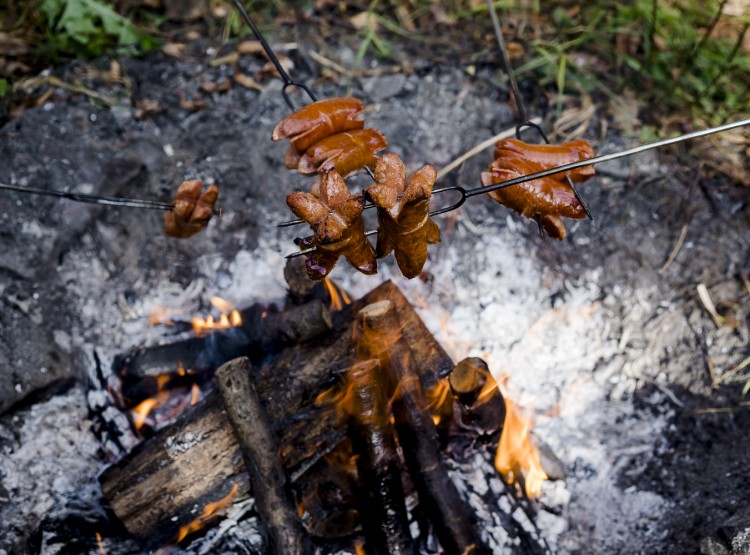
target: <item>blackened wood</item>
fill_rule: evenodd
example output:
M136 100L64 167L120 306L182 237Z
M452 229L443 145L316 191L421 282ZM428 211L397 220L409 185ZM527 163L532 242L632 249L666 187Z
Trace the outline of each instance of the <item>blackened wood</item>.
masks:
M231 490L234 482L241 478L237 501L248 497L249 483L238 444L216 392L208 392L206 397L174 423L160 430L102 473L99 479L105 500L130 533L151 538L154 543L174 539L180 526L196 518L195 508L220 499ZM347 435L346 427L329 408L314 403L318 394L336 384L356 360L351 336L354 317L363 306L384 299L389 299L398 315L404 339L408 341L420 368L424 370L423 383L434 384L439 374L444 377L455 365L430 333L398 288L390 282L386 282L343 310L334 314L334 331L318 337L315 341L290 346L270 356L253 368L255 385L264 401L278 440L283 465L293 480L302 475L317 460L341 442Z
M451 390L459 407L457 414L460 426L485 435L494 433L500 430L504 421L506 409L504 399L485 361L477 357L469 357L459 362L448 377Z
M323 300L326 296L325 286L322 281L313 281L308 276L304 257L295 257L287 260L284 270L284 277L288 287L288 294L291 301L295 304L302 304L314 299L319 299Z
M354 451L357 456L357 466L360 480L359 511L363 528L368 539L368 552L378 555L405 555L415 553L415 546L410 534L398 458L388 406L388 398L379 363L376 359L357 363L347 372L347 392L344 403L349 416L350 435Z
M142 378L158 376L177 372L179 368L200 371L216 368L229 360L242 356L248 356L254 360L260 360L270 351L277 350L288 345L309 340L332 329L331 314L321 300L315 300L279 313L267 313L255 307L241 311L243 322L241 326L215 330L206 335L157 346L136 349L127 354L116 356L112 367L118 375Z
M421 393L424 387L420 378L421 361L415 358L410 346L402 334L398 316L391 302L380 302L364 307L359 313L359 320L355 332L358 354L379 359L381 364L389 373L389 382L394 395L392 406L398 438L410 476L417 490L423 510L432 523L440 544L447 553L465 554L472 553L490 553L489 548L482 542L471 511L461 498L447 471L440 454L437 430L431 416L424 409L429 405Z
M259 395L252 383L250 376L251 366L248 358L244 357L226 363L216 371L215 380L228 416L239 442L247 471L249 475L256 506L265 530L267 542L271 552L276 555L301 555L311 552L311 545L299 519L293 497L277 451L277 440L271 429L271 423Z

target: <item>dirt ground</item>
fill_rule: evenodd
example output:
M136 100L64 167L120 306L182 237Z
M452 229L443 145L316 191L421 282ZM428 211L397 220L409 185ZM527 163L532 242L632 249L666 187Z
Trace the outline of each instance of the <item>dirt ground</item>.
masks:
M432 251L423 280L398 281L416 305L426 301L422 316L454 354L488 353L517 390L534 397L538 414L564 401L573 408L557 419L541 417L539 435L562 459L568 476L564 502L542 497L554 553L744 553L750 518L749 450L750 414L738 382L714 387L716 380L749 356L750 190L709 171L685 148L599 166L597 179L582 189L596 220L570 223L567 241L540 240L533 224L482 198L440 221L444 241ZM215 292L238 303L273 300L283 295L283 255L293 249L291 232L273 227L288 216L283 198L303 182L282 169L285 146L268 141L272 126L287 113L276 81L260 79L263 92L235 86L230 91L201 95L206 108L192 111L180 99L198 99L201 83L232 77L231 65L210 66L205 44L196 43L182 61L162 54L118 61L131 86L83 78L85 86L119 100L110 108L82 95L59 90L45 103L0 128L0 182L95 193L167 200L182 179L192 177L220 183L224 215L194 240L179 242L163 237L159 212L103 208L3 192L0 196L0 323L0 410L16 407L3 418L0 437L0 521L8 531L0 541L0 551L61 553L52 519L76 491L89 491L101 466L78 463L96 458L102 466L115 452L91 442L92 430L83 429L46 451L28 451L35 431L64 424L53 420L62 398L73 403L69 411L91 419L96 400L90 390L97 356L105 370L112 356L136 344L152 344L170 333L145 324L150 308L163 303L196 312ZM458 66L411 58L412 72L383 72L351 80L351 92L368 102L367 126L381 129L411 170L428 161L440 167L514 121L494 66L481 67L471 75ZM275 40L298 40L303 48L290 52L297 77L311 84L320 97L343 95L345 78L318 80L320 68L303 52L318 47L305 37L290 35ZM357 294L394 275L392 264L383 264L379 278L358 277L342 264L333 276ZM447 177L445 183L474 187L491 156L487 151ZM80 441L82 454L63 469L39 466L25 478L23 457L54 459ZM595 116L586 135L602 153L635 144L613 132L600 136L601 120ZM704 284L726 322L717 327L698 296L697 284ZM30 406L39 387L71 386L67 394ZM162 112L139 120L135 108L145 99L159 100ZM242 72L253 75L264 63L258 57L242 56L237 63ZM335 58L347 65L356 55L352 45L340 44ZM75 63L54 74L72 81L83 66ZM447 333L439 320L447 313ZM97 547L83 543L78 552Z

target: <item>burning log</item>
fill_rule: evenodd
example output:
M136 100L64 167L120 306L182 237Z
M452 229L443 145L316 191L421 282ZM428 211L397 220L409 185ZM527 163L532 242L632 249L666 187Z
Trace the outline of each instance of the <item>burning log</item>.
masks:
M279 555L297 555L311 552L311 546L296 512L294 500L277 452L277 442L271 430L271 424L257 391L250 381L251 366L248 358L239 358L225 364L216 371L215 379L230 421L239 441L259 513L266 532L267 543L272 553Z
M459 362L455 367L448 378L451 390L459 406L458 419L461 426L484 435L493 434L501 428L505 417L505 402L496 382L484 360L476 357L469 357Z
M229 360L245 355L254 360L259 360L272 350L277 350L284 346L309 340L332 329L330 313L320 300L314 300L283 312L267 314L254 307L241 311L242 322L240 326L216 330L205 336L143 349L136 349L127 354L116 357L113 364L114 371L121 375L142 378L175 373L179 367L199 371L216 368Z
M410 534L399 465L388 408L388 399L380 370L380 364L376 359L358 363L351 368L347 376L349 383L344 405L349 414L352 445L357 456L357 466L361 483L361 490L359 507L360 519L367 538L373 541L372 552L381 555L415 554L415 548Z
M424 410L427 404L421 393L425 385L421 383L419 368L423 362L417 360L402 334L398 316L390 301L381 301L364 307L358 314L359 320L355 332L358 353L362 356L377 358L388 372L393 398L393 411L398 439L411 477L417 490L423 510L433 524L436 535L444 550L449 553L491 553L480 538L471 513L461 498L444 465L439 451L437 430L431 416Z
M155 544L175 539L180 526L192 521L206 504L222 499L238 484L237 501L248 498L250 488L239 446L216 393L209 391L203 400L191 407L174 423L160 430L102 473L99 479L104 497L125 528L132 534L150 537ZM302 477L315 462L344 440L347 434L344 423L338 423L333 410L314 404L317 395L337 382L356 361L355 350L350 338L354 316L363 306L388 298L398 318L404 340L410 347L424 383L431 385L451 371L453 363L395 285L386 282L337 314L333 331L318 337L316 341L293 345L268 357L253 368L253 385L266 403L266 410L276 431L282 464L293 482Z

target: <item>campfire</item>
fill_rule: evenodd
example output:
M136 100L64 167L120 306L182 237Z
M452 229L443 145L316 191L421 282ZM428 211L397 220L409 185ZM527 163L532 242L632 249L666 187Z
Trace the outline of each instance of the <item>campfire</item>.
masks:
M546 477L530 434L530 422L501 393L497 382L482 359L471 358L454 365L397 287L388 281L354 302L331 281L307 283L296 259L287 264L290 306L275 314L260 306L238 311L237 326L196 327L192 338L127 353L115 359L115 372L121 378L123 410L131 410L133 427L141 434L148 423L147 440L99 476L104 497L127 531L153 546L185 542L206 526L217 523L228 505L253 497L271 550L278 553L307 552L315 545L348 541L350 549L381 553L414 552L418 543L439 543L448 553L491 552L480 520L448 476L453 461L470 460L475 454L488 463L496 450L495 465L510 497L531 507ZM216 308L234 310L229 303L211 302ZM138 393L155 389L155 393L140 401ZM423 532L412 538L411 522ZM176 371L159 373L170 365Z
M0 254L0 269L30 288L0 283L4 308L0 337L13 339L10 357L0 348L0 365L13 370L0 429L0 524L8 530L0 550L117 555L129 553L493 553L666 552L671 544L717 554L740 543L748 523L740 509L750 501L742 481L749 456L734 447L746 433L745 400L716 407L712 395L746 373L746 236L740 224L743 198L735 189L713 190L717 178L703 166L650 189L662 166L647 156L641 169L622 160L639 149L618 136L579 141L539 147L510 136L544 131L538 119L512 121L498 92L478 94L497 68L366 68L344 98L339 84L315 83L323 105L288 75L283 96L233 87L224 73L266 63L256 43L197 70L186 61L163 56L139 86L139 94L158 96L165 112L155 120L131 120L123 106L103 108L50 98L3 135L13 167L12 192L54 178L116 208L87 213L53 204L3 204L5 214L23 214L8 236L24 238L10 255ZM307 59L297 43L277 46L287 69L311 82ZM206 111L177 112L173 89L183 100L200 87ZM498 148L475 158L455 156L482 142ZM167 212L148 222L128 205ZM69 168L78 164L91 183L70 182ZM147 193L161 199L179 182L173 202L143 200ZM221 79L229 86L209 92L206 82ZM128 76L149 69L131 60ZM90 165L92 151L112 162ZM28 129L45 129L42 140Z

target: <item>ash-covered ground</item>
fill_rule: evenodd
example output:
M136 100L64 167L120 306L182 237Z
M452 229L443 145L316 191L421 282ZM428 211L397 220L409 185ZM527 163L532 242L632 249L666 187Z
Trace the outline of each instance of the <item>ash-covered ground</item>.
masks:
M536 522L554 553L730 553L743 553L742 532L748 525L750 451L743 448L750 426L747 408L713 413L704 409L738 406L741 385L712 389L712 381L749 355L747 274L750 269L749 190L717 178L698 175L699 162L649 154L605 166L582 189L596 220L571 223L566 242L539 239L535 225L484 198L472 199L461 211L439 217L443 242L432 249L423 277L409 282L398 276L393 261L381 262L379 276L361 276L342 262L333 277L357 297L389 277L396 281L455 360L470 354L484 356L515 398L537 414L536 433L565 464L566 481L546 483ZM65 514L94 522L101 516L95 476L118 450L100 443L90 419L104 403L102 392L88 391L98 381L97 366L106 375L113 356L132 346L165 341L171 330L147 324L154 306L171 306L187 317L204 310L213 294L242 306L253 301L270 302L283 298L283 256L293 250L294 230L274 227L289 216L284 197L310 182L282 167L286 145L270 143L270 130L288 112L277 81L264 81L263 93L236 86L223 93L203 94L206 108L194 112L181 106L181 98L195 99L203 82L232 77L232 66L211 67L206 47L195 45L183 61L161 55L119 60L130 86L83 79L82 84L119 100L112 108L59 89L49 101L6 124L0 132L0 182L169 201L182 179L197 178L220 185L223 213L205 232L185 242L164 237L161 213L121 208L113 209L10 193L0 194L0 410L8 411L0 424L0 553L64 553L63 531L76 527ZM478 143L513 124L511 112L497 87L497 68L483 68L472 77L458 67L411 63L417 72L352 79L350 91L336 83L312 80L306 57L291 51L297 70L322 98L351 92L367 103L366 125L381 130L412 171L427 161L439 168ZM260 540L247 523L235 518L252 510L243 506L186 552L213 552L220 533L233 528L232 545L221 544L222 552L257 553ZM492 155L489 150L448 176L443 183L474 187ZM703 282L729 323L717 328L700 301L695 286ZM610 152L632 143L614 135L588 137L600 152ZM137 121L134 107L144 99L159 100L162 112ZM249 75L264 65L262 59L242 56L238 68ZM468 490L482 491L485 472L469 472ZM97 551L94 529L74 549ZM335 55L345 63L354 59L355 51L340 46ZM497 552L523 552L496 537ZM80 65L59 72L62 79L76 80ZM666 264L684 228L682 247ZM47 391L41 403L28 392Z

